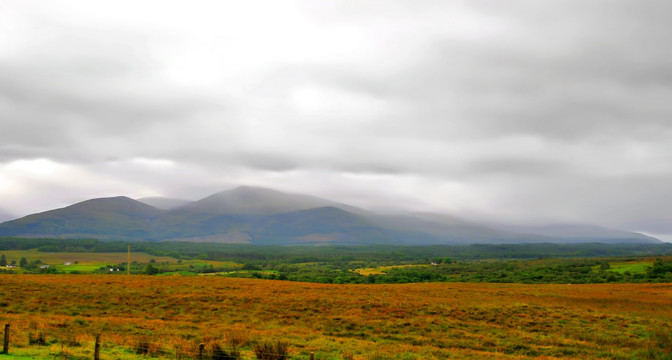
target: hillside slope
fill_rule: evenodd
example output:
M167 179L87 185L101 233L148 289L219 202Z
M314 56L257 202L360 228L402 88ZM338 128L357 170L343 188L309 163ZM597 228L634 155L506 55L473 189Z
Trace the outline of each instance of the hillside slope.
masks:
M35 237L51 236L56 237L92 237L102 239L141 239L149 237L152 233L150 219L161 212L160 210L145 204L123 196L117 197L101 198L84 201L67 207L31 215L0 224L0 236Z

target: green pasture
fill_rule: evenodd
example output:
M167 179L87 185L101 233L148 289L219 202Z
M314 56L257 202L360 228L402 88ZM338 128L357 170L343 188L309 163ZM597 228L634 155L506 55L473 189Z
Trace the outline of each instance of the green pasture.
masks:
M397 268L420 267L428 267L431 265L424 265L407 264L403 265L382 266L370 268L360 268L353 270L361 275L367 276L372 275L380 275L385 273L386 271Z
M75 346L69 346L62 343L53 343L43 347L38 346L22 347L10 347L9 355L0 353L0 360L60 359L93 359L94 347L93 343L78 344ZM129 348L124 348L114 344L108 343L104 343L101 350L101 359L130 360L138 360L147 359L147 355L136 354Z
M105 263L114 264L127 262L127 252L92 253L82 252L42 252L35 249L29 250L6 250L0 251L1 254L5 254L8 262L14 260L19 261L21 257L25 257L28 261L39 260L46 264L50 264L55 265L59 263L71 262L86 263ZM156 256L145 253L137 252L131 252L131 261L136 261L140 263L153 259L157 262L177 262L178 260L174 258L166 256Z
M621 273L629 272L632 274L642 273L646 273L647 269L651 268L654 264L651 262L624 262L620 263L614 263L610 264L610 270L616 272Z
M44 264L49 265L55 269L67 272L78 271L83 273L92 272L106 265L110 265L126 263L128 254L125 252L103 253L67 252L41 252L36 249L28 250L8 250L0 251L0 253L5 255L8 263L14 261L18 264L21 258L25 257L28 262L39 260ZM177 259L165 256L156 256L145 253L135 252L131 252L131 262L146 263L153 259L158 263L164 262L177 264ZM205 262L201 260L197 260L201 265ZM72 265L64 265L69 262Z

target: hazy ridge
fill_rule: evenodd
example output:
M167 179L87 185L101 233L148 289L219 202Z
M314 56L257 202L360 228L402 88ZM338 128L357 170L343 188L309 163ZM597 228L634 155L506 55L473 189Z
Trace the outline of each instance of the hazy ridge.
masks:
M0 224L0 236L33 237L86 237L115 240L136 240L167 241L172 240L285 245L298 244L401 244L412 245L488 243L493 244L546 242L553 243L590 242L617 243L656 243L661 241L641 234L589 225L552 225L540 227L490 226L466 221L444 214L423 214L381 215L338 202L309 195L286 193L270 189L243 186L227 191L223 191L194 202L167 198L149 198L134 200L123 196L88 200L63 208L30 215Z

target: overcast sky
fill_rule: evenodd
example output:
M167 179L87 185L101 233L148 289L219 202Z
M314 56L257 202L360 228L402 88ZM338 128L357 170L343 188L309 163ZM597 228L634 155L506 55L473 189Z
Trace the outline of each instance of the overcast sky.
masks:
M194 199L244 184L312 194L372 209L398 208L445 212L471 219L532 223L590 223L649 233L672 240L672 51L672 2L665 0L518 1L482 0L456 1L137 1L0 1L0 209L18 216L63 206L90 198L119 195L134 197L161 196Z

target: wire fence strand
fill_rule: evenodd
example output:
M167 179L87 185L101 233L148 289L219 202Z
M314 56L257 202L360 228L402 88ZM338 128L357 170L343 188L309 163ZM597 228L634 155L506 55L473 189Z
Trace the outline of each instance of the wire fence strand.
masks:
M103 359L114 357L115 351L122 349L140 355L159 356L172 359L223 360L298 360L315 359L314 353L302 350L300 354L290 355L289 343L280 340L268 339L261 341L257 339L247 340L231 339L227 341L210 339L204 342L179 342L170 344L153 341L147 336L131 339L112 333L103 333L95 335L95 347ZM19 343L21 347L48 346L56 343L62 345L64 353L67 349L90 347L94 350L94 344L87 335L87 340L83 340L81 336L73 333L55 335L36 330L32 330L27 333L23 332L21 337L28 335L28 343Z

